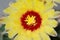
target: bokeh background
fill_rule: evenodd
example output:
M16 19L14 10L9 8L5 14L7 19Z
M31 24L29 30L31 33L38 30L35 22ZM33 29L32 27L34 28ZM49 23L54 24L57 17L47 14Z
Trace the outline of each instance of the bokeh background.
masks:
M8 7L10 2L15 2L15 0L0 0L0 18L4 16L8 16L7 15L3 13L3 9L7 8ZM50 35L51 39L52 40L60 40L60 23L57 25L59 26L54 29L57 31L58 35L57 37L51 37ZM8 34L4 34L3 36L3 40L11 40L8 36ZM3 25L0 25L0 31L4 31L5 29L5 24L1 24ZM60 11L60 4L59 3L55 3L59 6L55 7L54 8L54 9ZM0 36L1 36L1 35L0 34Z

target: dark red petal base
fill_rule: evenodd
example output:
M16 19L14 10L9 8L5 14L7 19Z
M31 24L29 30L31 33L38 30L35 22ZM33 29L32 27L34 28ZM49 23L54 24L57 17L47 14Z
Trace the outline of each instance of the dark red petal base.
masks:
M38 29L39 28L40 28L42 20L41 16L39 15L40 14L34 11L28 11L23 15L22 15L21 19L21 23L24 29L33 31ZM28 15L31 16L35 16L36 18L35 17L36 23L35 27L34 25L28 25L25 20L26 20L26 19Z

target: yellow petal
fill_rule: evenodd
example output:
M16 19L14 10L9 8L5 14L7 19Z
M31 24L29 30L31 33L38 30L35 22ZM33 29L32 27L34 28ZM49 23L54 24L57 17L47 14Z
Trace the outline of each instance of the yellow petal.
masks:
M40 31L40 34L41 40L51 40L47 34L45 33L41 33Z
M18 34L15 38L14 40L31 40L33 38L29 38L23 34L22 36L22 34Z
M43 20L42 25L45 26L46 26L46 25L54 28L57 27L58 23L56 20L50 20L52 19L48 20Z
M49 10L44 13L42 19L43 17L43 20L47 19L52 18L56 15L54 9L51 9Z
M40 13L40 15L45 11L45 7L43 3L43 2L38 1L34 1L32 7L34 8L31 10L35 10L35 11Z
M44 32L50 35L51 36L56 37L57 35L56 31L51 27L49 26L45 26L44 30L45 29L44 31L46 31Z
M17 33L16 31L11 29L11 30L8 31L8 34L9 38L13 38Z
M20 36L21 37L22 36L18 35L13 39L16 40L21 40Z
M41 40L41 39L38 33L36 34L37 33L32 33L32 39L35 40Z

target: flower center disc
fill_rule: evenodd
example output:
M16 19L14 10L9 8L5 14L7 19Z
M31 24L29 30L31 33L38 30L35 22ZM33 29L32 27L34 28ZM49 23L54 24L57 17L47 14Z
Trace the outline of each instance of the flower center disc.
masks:
M38 13L34 11L28 11L23 15L22 15L21 19L21 23L24 29L33 31L39 28L40 28L42 20L39 14L40 13Z

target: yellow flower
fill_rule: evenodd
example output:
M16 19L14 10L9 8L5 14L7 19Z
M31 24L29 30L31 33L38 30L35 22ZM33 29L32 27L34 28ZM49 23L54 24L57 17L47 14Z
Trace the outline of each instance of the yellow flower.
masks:
M17 36L14 38L14 40L50 40L50 38L49 38L49 34L50 36L54 36L54 37L57 36L57 34L56 31L54 29L57 26L58 23L57 22L56 20L52 19L55 16L55 12L54 9L51 9L53 5L53 3L50 4L47 4L47 6L44 3L38 0L18 0L18 1L16 1L15 3L10 4L10 7L7 8L7 9L4 10L5 13L9 13L9 16L5 20L6 21L6 25L5 28L6 28L6 30L9 29L9 31L8 31L8 35L10 38L13 38L17 34ZM47 10L47 7L49 10ZM50 7L49 5L51 5ZM47 6L48 6L48 7ZM49 7L49 8L48 8ZM10 29L9 29L10 28Z

